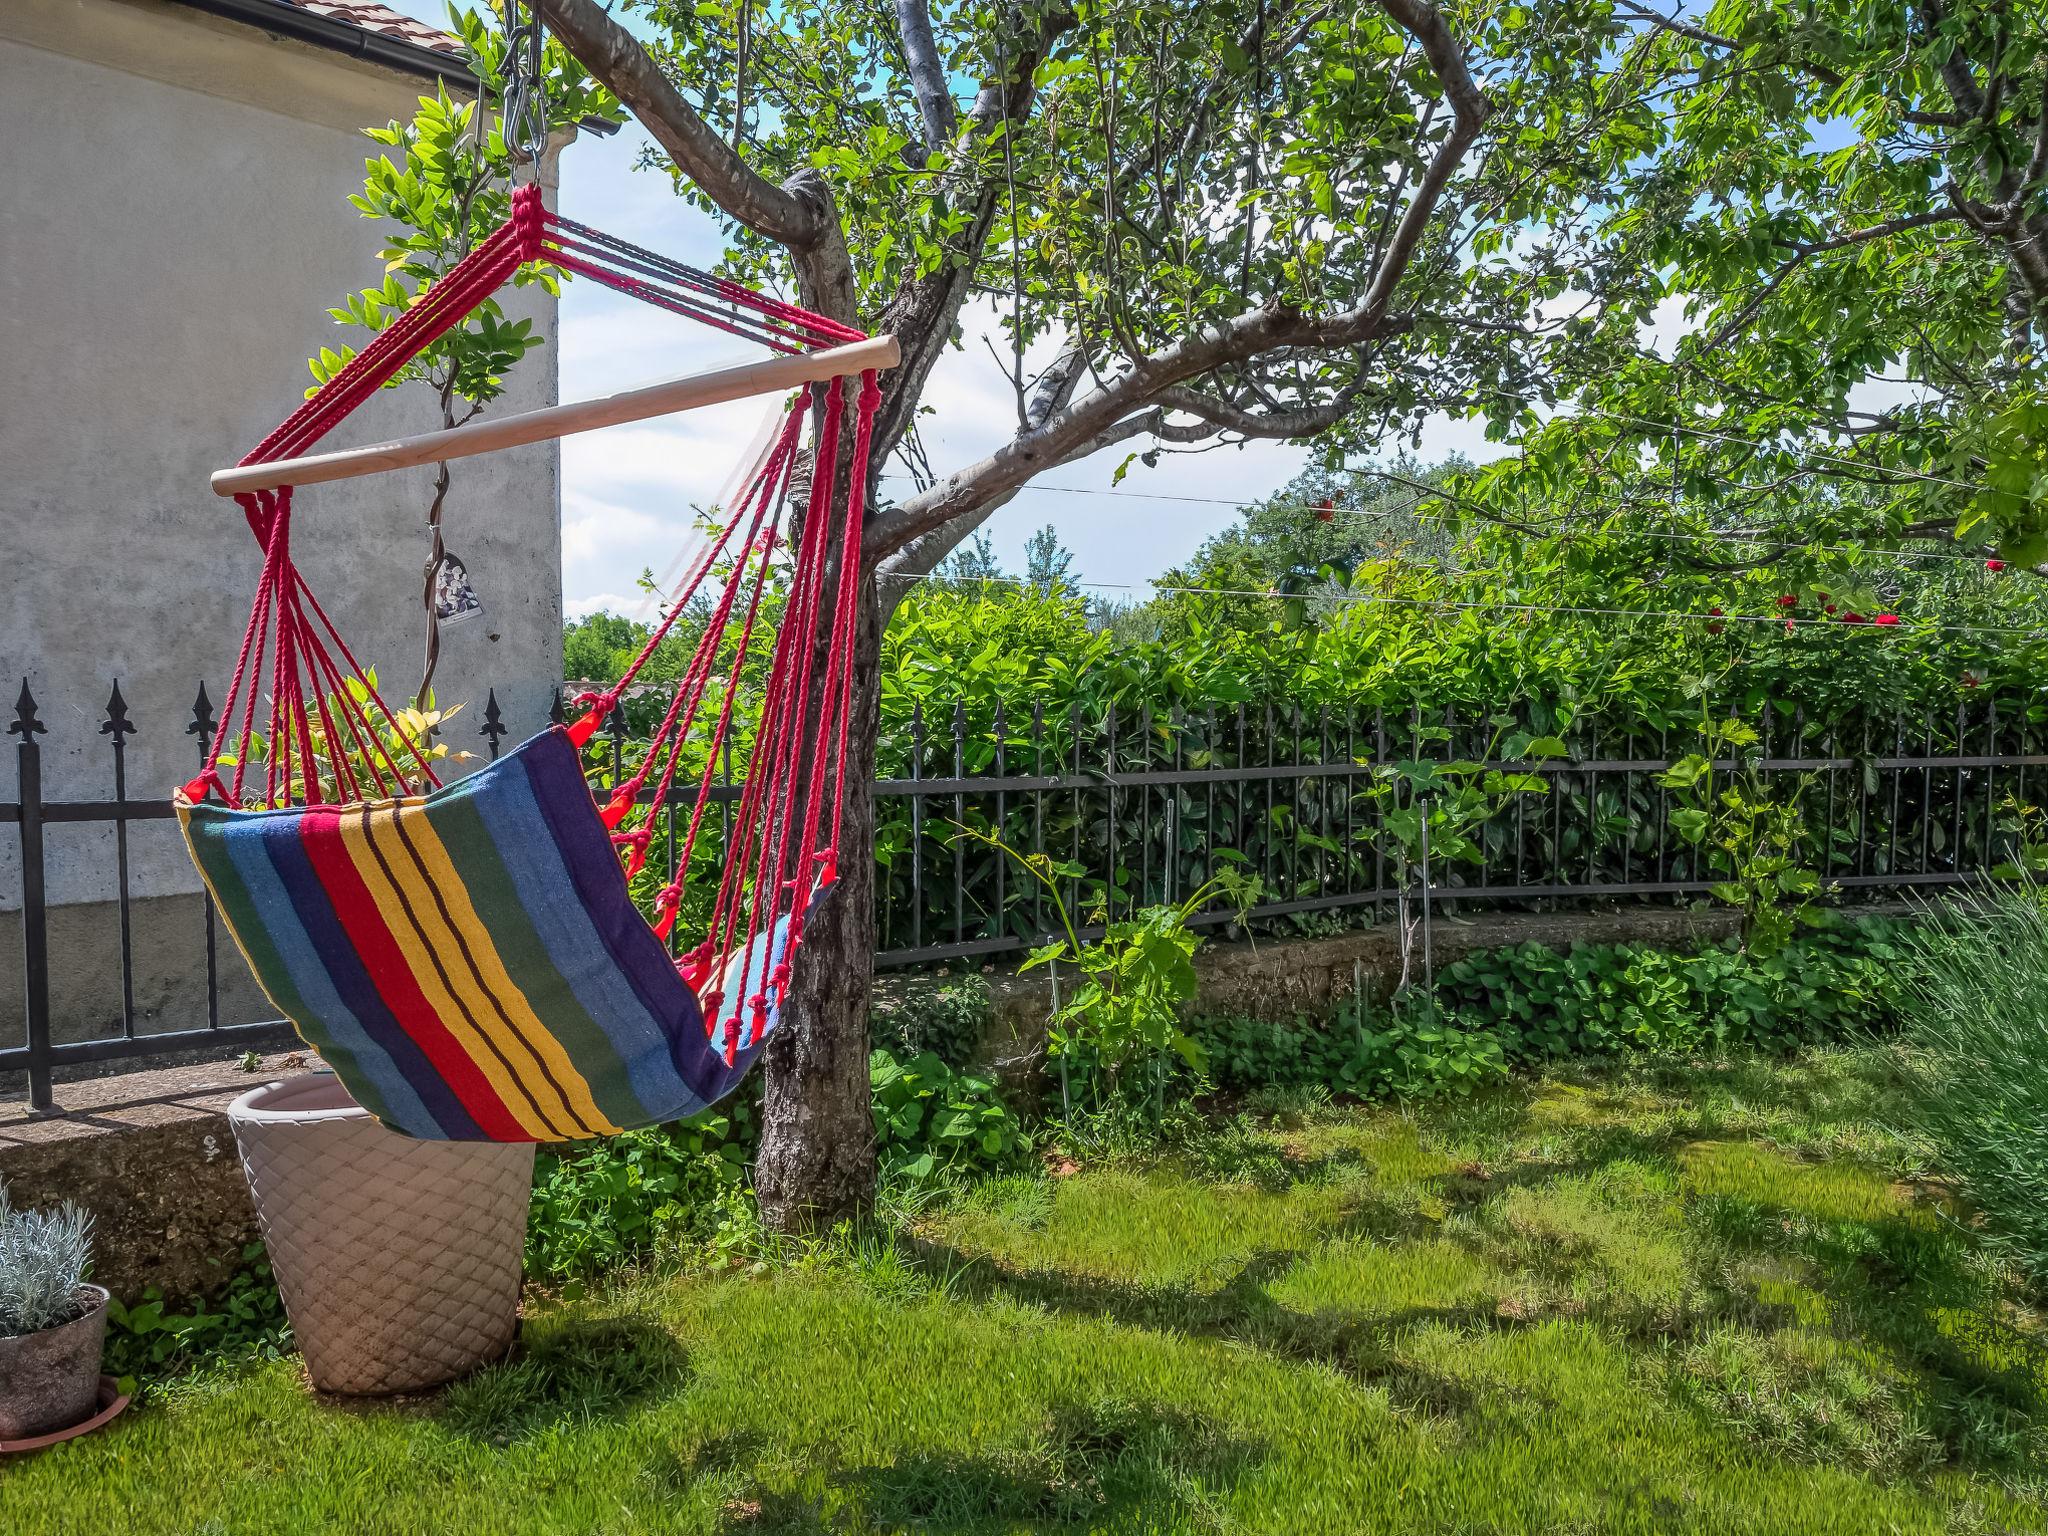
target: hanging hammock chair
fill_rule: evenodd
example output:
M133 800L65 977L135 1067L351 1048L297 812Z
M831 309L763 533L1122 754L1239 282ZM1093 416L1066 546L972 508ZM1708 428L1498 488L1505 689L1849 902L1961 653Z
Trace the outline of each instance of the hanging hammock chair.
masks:
M879 368L894 364L894 345L554 215L531 183L514 192L510 218L319 389L214 488L235 497L264 553L261 576L207 767L176 796L178 816L200 876L261 986L368 1111L396 1131L427 1139L561 1142L674 1120L717 1102L734 1088L775 1026L807 920L835 883L847 758L857 561ZM633 661L613 685L575 700L583 709L467 777L442 785L428 745L388 705L291 558L293 487L455 457L699 403L794 388L795 400ZM528 263L543 263L764 344L784 357L584 404L560 406L373 447L307 457L307 450ZM703 936L678 959L670 943L718 766L749 725L735 710L793 500L804 503L747 756ZM642 759L599 807L584 776L583 750L694 600L705 624ZM648 922L631 899L664 808L689 804L687 827ZM845 509L831 516L843 437L851 441Z

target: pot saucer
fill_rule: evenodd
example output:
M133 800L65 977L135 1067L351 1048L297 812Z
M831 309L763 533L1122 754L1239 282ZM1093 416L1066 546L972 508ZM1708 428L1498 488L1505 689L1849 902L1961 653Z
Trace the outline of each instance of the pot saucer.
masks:
M91 1416L72 1426L36 1436L12 1440L0 1440L0 1454L18 1453L38 1450L82 1435L101 1427L117 1416L130 1404L130 1395L121 1393L114 1377L103 1374L99 1380L97 1407Z

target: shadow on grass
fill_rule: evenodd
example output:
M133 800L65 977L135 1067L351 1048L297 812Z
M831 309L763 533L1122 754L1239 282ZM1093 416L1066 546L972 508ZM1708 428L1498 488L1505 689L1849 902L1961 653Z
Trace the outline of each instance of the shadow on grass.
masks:
M652 1323L631 1319L554 1318L529 1326L513 1356L447 1388L436 1407L435 1418L453 1433L497 1447L508 1447L554 1428L616 1418L650 1397L671 1394L689 1379L687 1356L673 1336Z
M1461 1417L1481 1406L1469 1386L1399 1357L1398 1342L1415 1329L1436 1324L1463 1332L1524 1330L1546 1320L1542 1312L1503 1313L1492 1297L1439 1305L1406 1305L1373 1312L1299 1311L1275 1300L1268 1289L1302 1257L1295 1249L1274 1249L1254 1254L1222 1285L1204 1290L1180 1284L1140 1285L1046 1269L1009 1271L990 1259L922 1238L909 1238L919 1264L954 1276L952 1295L967 1302L1007 1300L1079 1318L1111 1321L1122 1326L1232 1342L1286 1361L1327 1366L1362 1386L1381 1387L1395 1406L1435 1417Z
M1032 1529L1149 1530L1178 1526L1220 1500L1266 1457L1265 1447L1228 1435L1207 1419L1152 1403L1102 1398L1056 1405L1029 1444L1015 1451L976 1456L924 1455L853 1473L841 1483L855 1493L869 1520L885 1528L929 1532L1026 1527Z

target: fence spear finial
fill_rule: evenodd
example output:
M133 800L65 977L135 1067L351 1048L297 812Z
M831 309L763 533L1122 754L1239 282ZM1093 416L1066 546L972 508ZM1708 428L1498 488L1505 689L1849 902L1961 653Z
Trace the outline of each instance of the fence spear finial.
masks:
M47 733L47 728L37 716L37 704L31 692L27 678L24 676L15 707L15 719L7 728L8 733L19 735L26 743L35 734Z
M124 735L136 733L139 729L129 718L127 712L128 706L121 692L118 679L115 679L106 708L106 716L99 728L100 734L112 736L115 746L125 746Z

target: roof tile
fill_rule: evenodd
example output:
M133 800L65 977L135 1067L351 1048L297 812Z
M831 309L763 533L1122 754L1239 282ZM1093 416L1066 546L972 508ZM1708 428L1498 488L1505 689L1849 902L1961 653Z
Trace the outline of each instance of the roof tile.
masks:
M373 0L283 0L299 9L370 31L386 35L434 52L460 57L464 50L460 40L446 32L403 15Z

